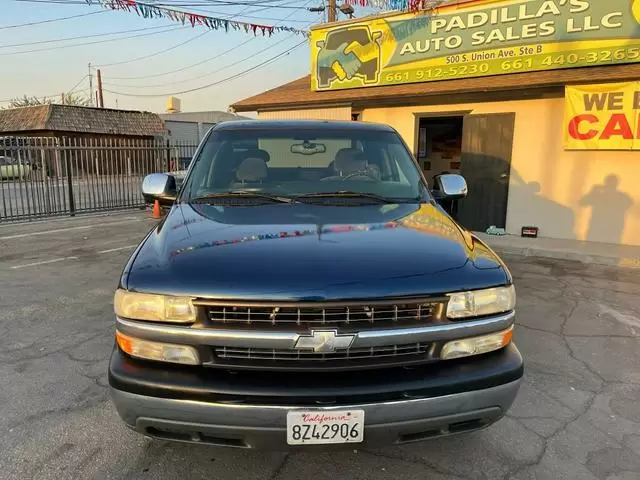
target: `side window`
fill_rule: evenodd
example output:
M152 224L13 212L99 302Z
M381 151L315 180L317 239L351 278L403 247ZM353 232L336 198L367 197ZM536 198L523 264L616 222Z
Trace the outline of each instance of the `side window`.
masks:
M402 164L399 160L406 157L406 153L400 145L392 144L387 146L384 150L387 155L388 160L394 181L397 181L406 185L409 185L410 183L405 173L402 168Z

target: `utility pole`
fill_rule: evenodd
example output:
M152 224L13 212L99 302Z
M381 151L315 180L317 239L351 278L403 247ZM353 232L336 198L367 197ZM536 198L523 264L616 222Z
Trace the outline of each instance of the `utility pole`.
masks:
M63 92L61 95L61 102L63 106L65 103L65 95Z
M328 17L328 22L331 23L336 21L336 13L337 11L336 0L328 0L328 13L327 11Z
M89 70L89 89L90 87L89 96L91 106L94 106L93 93L93 81L92 76L91 63L88 64Z
M97 69L97 85L98 103L98 107L100 108L104 108L103 97L102 81L101 77L101 73L100 69Z

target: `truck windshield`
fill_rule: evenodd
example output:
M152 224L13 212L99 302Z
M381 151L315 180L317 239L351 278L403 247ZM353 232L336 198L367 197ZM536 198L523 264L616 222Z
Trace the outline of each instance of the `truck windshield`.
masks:
M288 196L330 195L334 193L368 194L401 201L418 201L426 190L416 165L406 147L398 135L392 132L364 130L317 130L307 129L293 130L248 128L235 130L227 129L212 132L194 162L181 196L183 201L226 192L254 192L261 194Z

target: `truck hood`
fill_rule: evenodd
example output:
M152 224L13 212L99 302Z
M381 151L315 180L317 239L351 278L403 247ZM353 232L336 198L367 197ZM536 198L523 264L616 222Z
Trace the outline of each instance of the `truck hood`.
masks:
M121 284L130 290L223 299L268 300L332 300L433 294L502 285L511 281L508 271L498 257L478 239L460 227L436 204L415 204L348 206L331 206L300 204L271 204L262 206L228 207L183 203L174 205L164 219L152 229L131 257L122 275Z

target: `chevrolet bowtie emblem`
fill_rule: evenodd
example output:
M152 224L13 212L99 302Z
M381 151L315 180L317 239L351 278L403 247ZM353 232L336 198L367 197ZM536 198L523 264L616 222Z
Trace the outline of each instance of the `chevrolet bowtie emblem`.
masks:
M350 347L355 338L355 335L338 335L337 330L312 330L310 335L299 335L293 349L303 349L312 350L317 353L331 353L337 350L344 350Z

